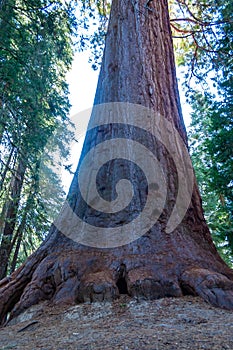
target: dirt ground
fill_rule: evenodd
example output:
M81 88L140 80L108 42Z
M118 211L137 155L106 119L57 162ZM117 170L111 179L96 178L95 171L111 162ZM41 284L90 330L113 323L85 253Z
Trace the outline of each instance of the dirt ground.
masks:
M223 349L233 349L233 312L214 308L198 298L191 297L175 298L168 298L152 301L139 301L122 295L120 299L112 303L108 302L76 305L68 308L49 307L44 303L33 307L13 321L6 327L0 329L0 349L18 349L31 350L38 349L49 350L114 349L134 349L141 350L145 349L162 350L191 350L204 349L208 350Z

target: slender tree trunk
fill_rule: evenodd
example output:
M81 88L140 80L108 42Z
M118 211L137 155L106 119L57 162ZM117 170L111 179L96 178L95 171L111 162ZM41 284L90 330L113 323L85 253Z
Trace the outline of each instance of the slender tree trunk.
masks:
M5 313L13 308L12 317L39 301L49 299L55 303L112 300L127 289L128 295L146 298L156 298L170 296L180 297L185 294L199 295L214 305L233 309L233 271L225 264L216 251L203 215L200 196L195 182L191 202L182 222L168 233L167 226L177 199L180 195L177 185L178 179L178 171L169 152L183 154L174 135L177 131L187 148L187 139L182 116L177 85L167 2L166 0L150 1L146 9L144 0L135 1L113 0L104 56L95 98L95 106L106 103L106 110L111 117L114 102L129 103L136 105L139 111L145 107L155 112L142 115L145 128L152 131L146 133L134 124L123 125L118 121L99 124L98 106L93 112L89 125L94 128L87 133L80 162L68 195L69 206L84 224L79 231L85 236L86 232L82 231L82 227L94 227L96 233L92 238L97 240L101 228L111 229L130 224L129 219L140 217L139 212L146 206L145 200L150 189L154 191L154 203L160 200L159 195L164 198L165 203L161 215L145 234L132 240L128 243L110 248L95 248L94 243L83 245L71 239L76 227L71 227L72 216L68 215L65 206L51 230L47 239L22 267L15 271L9 279L4 279L0 284L0 312L3 321ZM133 188L133 201L122 210L107 216L87 205L81 196L78 179L83 160L90 150L94 150L90 165L84 172L84 179L88 185L96 166L96 160L100 155L97 146L111 139L121 140L126 153L134 155L136 148L130 141L143 144L159 161L167 186L167 194L159 192L160 182L148 184L142 170L119 156L102 167L97 175L98 189L106 203L116 201L116 185L122 178L131 181ZM173 125L174 129L167 128L167 150L162 141L152 136L161 125ZM138 224L129 230L128 235L134 237L134 229L143 228L143 223L138 220ZM112 153L116 150L107 143L106 152ZM117 104L116 110L120 111L122 105ZM123 112L131 111L131 104ZM146 165L153 171L149 160ZM90 186L90 193L95 190Z
M26 222L26 214L25 212L22 220L17 230L16 235L16 244L13 257L10 268L10 271L11 273L15 271L16 266L19 253L20 247L22 242L23 234ZM14 246L12 244L12 251Z
M4 129L5 129L3 124L0 124L0 145L2 142L3 135L4 133Z
M12 262L10 268L11 273L15 271L16 266L19 252L22 241L25 228L27 220L28 213L30 209L33 202L33 197L35 193L33 190L34 185L33 183L31 191L29 193L27 200L22 217L20 224L17 229L15 236L16 239L15 242L17 241L15 248L13 257ZM14 246L12 243L12 246L11 251L13 250Z
M8 202L9 201L5 200L4 204L3 204L0 216L0 243L1 241L4 229L5 223L5 219L7 210L7 206Z
M20 159L17 168L16 173L17 174L13 175L11 187L10 198L11 198L7 207L5 218L5 223L2 235L2 238L0 248L0 279L4 278L7 274L7 270L12 244L11 246L13 234L15 228L17 215L18 210L20 201L20 196L22 188L26 169L26 165L24 160Z
M233 257L233 232L231 232L227 235L228 243L229 241L229 247L232 255Z
M1 212L0 217L0 243L1 241L6 221L6 216L9 204L10 193L12 189L11 185L12 185L14 177L15 176L12 176L10 184L8 186L6 193L4 193L4 203L3 203ZM12 170L10 171L14 172L15 171L16 163L16 155L14 155L13 165L12 166ZM7 164L5 168L6 171L10 169L7 169L8 163L7 161ZM2 189L2 188L4 180L1 183L1 191ZM7 174L3 174L3 178L5 178L5 175ZM9 158L13 158L11 154ZM10 165L10 163L11 159L8 159Z
M14 147L12 147L6 163L4 164L4 168L5 167L1 177L0 186L0 192L3 188L3 186L8 170L9 172L10 166L10 165L12 158L14 150Z
M0 98L0 108L2 116L1 115L0 128L0 145L2 142L2 140L5 129L4 113L4 92L3 92L1 97ZM0 7L1 9L1 5L0 3Z

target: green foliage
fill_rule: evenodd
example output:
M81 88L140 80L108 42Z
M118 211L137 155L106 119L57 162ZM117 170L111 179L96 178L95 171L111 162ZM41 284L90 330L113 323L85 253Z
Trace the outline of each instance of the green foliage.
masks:
M186 76L186 82L190 84L190 80L193 76L198 80L202 80L213 70L215 61L220 61L229 54L226 49L226 41L230 46L229 39L230 39L227 27L231 25L232 4L228 1L218 0L212 1L173 0L170 5L171 23L174 39L176 59L178 64L183 66Z
M78 44L80 50L90 49L90 54L89 63L91 63L93 69L97 70L102 62L102 58L106 35L109 16L110 15L111 1L105 0L82 0L79 7L78 16L80 19L79 24L80 30Z
M233 31L233 21L230 20L233 8L233 4L229 1L223 2L218 2L219 6L218 11L218 18L223 22L219 31L221 34L216 42L215 51L212 56L209 56L207 67L211 67L211 76L205 73L200 81L202 90L201 92L196 84L195 89L189 90L189 100L193 109L192 118L192 123L190 133L192 156L203 200L203 204L207 221L212 233L214 241L223 257L231 266L233 262L233 151L233 77L232 73L233 67L233 61L232 57L233 49L232 41ZM202 64L200 73L203 69L206 58L206 52L203 51L199 59ZM206 76L208 80L202 82Z
M72 137L68 115L70 106L68 98L68 86L66 82L66 73L71 67L73 55L73 41L77 26L74 11L74 1L65 2L61 0L10 0L1 2L0 15L0 100L1 182L0 202L1 220L0 224L1 232L1 249L4 244L4 240L10 240L11 245L7 247L9 253L13 254L18 237L19 231L23 224L23 232L20 249L19 262L23 260L43 239L54 215L58 211L60 202L64 195L59 177L52 170L53 159L43 157L43 168L41 163L43 155L52 138L55 142L61 157L68 157L68 142ZM3 225L13 220L14 222L11 234L6 237ZM17 169L20 164L24 164L26 170L21 175L17 173ZM15 187L15 179L21 176L22 187ZM10 217L7 213L7 208L13 205L14 209ZM53 189L53 193L49 193L48 188ZM46 191L42 191L46 183ZM44 168L45 172L38 171Z
M202 197L205 214L206 219L212 233L213 238L222 256L229 264L233 264L233 181L232 177L233 171L233 130L232 126L233 122L232 114L224 114L224 105L222 101L215 101L212 96L199 93L195 93L192 97L192 106L194 111L192 114L192 124L190 132L191 149L193 162Z

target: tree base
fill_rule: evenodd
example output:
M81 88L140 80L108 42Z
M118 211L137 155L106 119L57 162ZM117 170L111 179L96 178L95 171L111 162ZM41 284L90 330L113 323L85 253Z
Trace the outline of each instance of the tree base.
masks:
M181 229L169 236L157 231L144 236L128 245L112 249L97 249L83 246L75 243L59 233L53 235L28 259L26 263L11 275L0 282L0 311L2 325L6 320L6 316L10 313L10 320L31 306L45 300L49 300L54 304L69 304L84 302L91 302L117 299L121 293L138 298L154 299L166 297L180 297L184 295L199 295L207 302L215 306L233 310L233 272L223 261L219 256L213 244L202 239L202 242L196 242Z

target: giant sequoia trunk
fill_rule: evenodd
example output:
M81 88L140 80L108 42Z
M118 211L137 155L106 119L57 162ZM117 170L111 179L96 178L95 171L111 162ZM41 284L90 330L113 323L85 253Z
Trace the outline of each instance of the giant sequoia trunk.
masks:
M127 293L131 296L150 298L171 297L180 297L185 294L199 295L212 304L217 306L233 309L233 271L227 267L216 251L203 216L200 197L195 181L189 206L181 223L174 209L178 198L186 204L188 195L179 191L178 185L185 181L185 171L181 182L179 170L171 152L182 153L174 135L167 129L168 137L166 142L159 138L156 129L170 123L174 128L173 133L179 133L183 145L187 145L185 129L181 113L175 70L173 51L167 4L166 0L149 2L146 8L144 0L133 1L123 0L113 0L104 56L95 99L95 105L106 103L107 114L116 113L115 122L95 123L99 111L92 113L90 124L94 128L87 132L80 163L89 151L93 151L92 160L90 164L93 168L84 170L87 184L100 153L97 146L112 139L116 140L112 147L117 147L122 143L125 154L133 155L138 146L132 146L132 142L139 143L158 159L167 188L167 195L160 191L159 175L155 181L148 184L143 167L118 155L104 164L97 173L97 192L109 203L116 200L116 185L122 178L131 181L133 189L132 201L123 209L110 211L107 215L85 203L80 191L78 180L78 170L75 175L68 196L69 206L83 224L81 239L75 239L75 225L69 226L72 220L64 207L55 225L52 226L48 238L36 252L17 270L10 277L0 281L0 309L2 322L7 312L12 311L12 316L16 315L32 305L43 300L50 300L55 303L93 301L114 299L121 293ZM157 215L157 220L145 231L138 212L145 209L148 193L154 190L154 203L160 202L159 196L164 200L162 212ZM85 227L94 227L97 237L103 228L119 233L119 242L113 237L96 239L92 232L85 241ZM143 109L142 127L133 121L127 122L127 113L134 111L136 119ZM125 124L118 118L122 105L126 116ZM127 224L128 234L126 238L117 230ZM153 173L150 162L145 161L144 165ZM175 216L175 220L167 230L171 215ZM114 154L115 150L107 143L107 149ZM139 235L133 231L139 228L143 229ZM129 224L136 219L135 227ZM152 111L146 114L144 107Z

